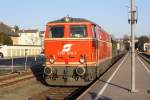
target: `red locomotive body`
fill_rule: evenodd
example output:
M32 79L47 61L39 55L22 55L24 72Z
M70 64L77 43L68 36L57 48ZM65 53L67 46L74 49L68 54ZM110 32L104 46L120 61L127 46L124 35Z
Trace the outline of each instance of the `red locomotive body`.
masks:
M68 86L77 85L83 86L88 84L91 82L104 72L108 68L108 64L112 63L111 62L112 54L112 50L111 37L100 27L96 24L90 21L83 19L79 18L75 18L65 17L65 18L47 23L45 33L44 50L45 60L44 77L47 83L51 85L64 85Z

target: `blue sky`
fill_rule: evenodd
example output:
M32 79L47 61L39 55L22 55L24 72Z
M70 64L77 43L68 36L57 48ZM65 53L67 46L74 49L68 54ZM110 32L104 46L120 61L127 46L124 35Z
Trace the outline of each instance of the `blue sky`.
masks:
M129 6L129 4L130 0L5 0L1 0L0 3L1 4L0 11L0 21L1 21L9 25L17 25L21 28L27 29L30 28L36 28L40 30L44 30L45 24L49 21L55 20L63 17L69 14L69 16L74 17L86 18L100 25L101 26L108 32L116 37L121 37L125 34L131 35L130 34L130 26L127 21L128 16L127 13L128 11L127 6ZM138 7L139 13L138 11L139 18L138 22L136 26L136 34L137 36L144 35L150 35L150 12L149 14L150 8L150 0L136 0L136 3Z

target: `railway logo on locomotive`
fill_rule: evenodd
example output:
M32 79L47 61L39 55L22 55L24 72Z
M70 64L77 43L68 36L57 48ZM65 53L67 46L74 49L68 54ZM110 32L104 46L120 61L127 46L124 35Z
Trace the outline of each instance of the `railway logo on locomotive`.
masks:
M72 44L65 44L63 47L62 52L69 52L71 49Z

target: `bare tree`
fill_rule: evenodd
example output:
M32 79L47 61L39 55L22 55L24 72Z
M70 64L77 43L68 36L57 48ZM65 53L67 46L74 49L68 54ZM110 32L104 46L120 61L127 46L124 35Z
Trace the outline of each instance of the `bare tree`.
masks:
M129 37L126 33L123 37L123 42L126 50L129 50L130 46L130 35Z
M138 48L141 52L142 51L144 50L143 46L144 48L144 43L146 43L147 42L148 44L149 40L148 36L143 36L145 35L141 36L138 38L138 42L137 46L138 44Z

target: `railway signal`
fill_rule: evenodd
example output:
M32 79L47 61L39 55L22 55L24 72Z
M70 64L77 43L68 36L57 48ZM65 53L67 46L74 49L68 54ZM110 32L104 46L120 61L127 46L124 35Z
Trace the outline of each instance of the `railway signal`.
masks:
M129 10L129 17L128 21L130 25L131 23L131 92L134 93L138 91L135 89L135 39L134 41L135 37L134 35L135 33L135 25L137 22L137 7L135 5L135 0L131 0L131 5L129 6L131 6Z

